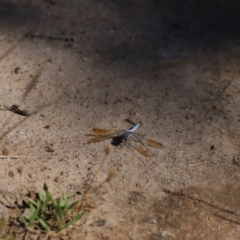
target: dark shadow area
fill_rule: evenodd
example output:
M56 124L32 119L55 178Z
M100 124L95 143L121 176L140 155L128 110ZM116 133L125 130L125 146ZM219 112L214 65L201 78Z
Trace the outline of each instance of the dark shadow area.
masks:
M238 29L240 22L240 2L236 1L227 2L214 0L210 1L190 0L181 1L173 0L168 1L146 0L138 1L92 0L90 1L72 1L68 4L55 1L44 1L39 7L36 2L22 4L15 2L5 1L0 4L0 15L3 26L15 26L14 22L19 27L23 27L28 23L38 22L40 26L37 32L33 32L29 40L37 44L46 43L52 48L59 49L63 52L69 50L74 57L69 62L75 61L68 73L78 71L79 65L82 69L93 68L85 75L89 75L82 80L85 84L89 80L89 84L86 88L89 94L86 98L92 95L96 101L95 105L105 104L106 110L119 111L126 111L123 106L128 105L132 107L129 111L136 111L133 107L141 109L142 104L147 103L154 98L154 102L144 109L145 112L149 107L156 112L161 112L160 106L167 105L173 98L182 100L177 102L179 108L184 108L192 103L188 100L192 98L193 104L200 104L194 108L199 108L201 113L204 101L206 105L206 115L211 111L215 111L216 106L212 104L213 100L219 105L218 109L222 110L222 96L225 90L229 85L229 80L223 79L219 85L220 73L215 77L216 81L203 83L202 79L189 80L184 77L185 72L177 74L181 71L176 70L171 76L162 76L159 70L131 69L132 65L142 66L146 63L156 63L183 58L207 51L216 51L229 48L238 41L240 33ZM93 75L96 68L108 72L106 76ZM91 63L84 65L85 58L89 58ZM114 100L110 92L115 92ZM11 54L9 50L4 56ZM127 71L123 66L130 67ZM136 104L142 98L142 103ZM193 84L200 85L199 89ZM144 87L143 82L148 82ZM40 21L46 17L46 21ZM106 81L103 85L102 80ZM114 63L122 63L118 65ZM106 106L106 102L110 103Z
M111 143L113 146L119 146L123 143L123 139L122 135L114 137L113 136Z
M14 3L9 1L1 1L0 4L0 13L1 23L2 27L6 27L10 24L11 24L17 28L18 27L22 27L27 26L25 25L29 23L33 24L37 22L41 19L43 13L39 9L35 7L30 4L24 3L26 4L18 3L19 2Z
M240 5L240 1L199 1L197 0L193 1L189 0L181 1L174 0L168 1L155 0L149 1L116 1L112 0L111 2L116 6L116 10L122 22L122 30L118 25L113 29L116 33L121 31L125 34L128 33L130 37L125 41L119 42L114 46L110 43L109 55L114 60L120 60L128 61L132 63L147 61L167 60L178 57L183 57L191 54L195 52L211 50L218 50L222 48L227 48L234 41L238 40L240 36L239 26L240 24L240 14L239 16ZM115 38L113 41L118 42Z
M93 0L91 4L89 17L86 11L81 9L81 2L79 5L79 12L78 19L69 19L72 17L65 15L61 15L61 21L63 26L66 21L72 21L74 34L80 34L75 31L81 31L81 25L88 26L89 32L82 31L78 40L81 41L81 37L85 37L95 44L95 52L100 54L101 57L107 58L111 61L122 61L133 64L148 61L152 62L162 60L166 60L188 56L195 52L211 50L217 50L221 48L226 48L233 42L239 39L240 33L239 29L240 21L240 14L239 16L240 5L240 1L224 1L214 0L210 1L190 0L181 1L173 0L169 1L155 0L147 1L125 0L121 1L109 0L97 1ZM61 3L50 1L44 2L46 12L43 14L42 9L38 9L38 5L29 3L22 4L6 2L0 2L0 16L3 25L10 23L20 27L27 23L36 21L59 8L64 7ZM54 26L48 26L48 35ZM91 8L95 8L93 15ZM73 0L71 3L77 5ZM92 32L96 32L93 37ZM97 13L98 6L100 7Z

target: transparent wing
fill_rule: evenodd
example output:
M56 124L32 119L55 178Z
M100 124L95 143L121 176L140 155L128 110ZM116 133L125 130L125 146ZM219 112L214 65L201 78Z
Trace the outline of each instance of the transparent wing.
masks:
M142 140L144 139L145 135L137 134L138 133L133 133L129 138L127 141L131 147L132 147L141 154L147 157L152 157L153 155L153 154L143 142Z
M149 149L143 144L141 143L143 142L129 141L129 145L133 148L138 152L146 157L152 157L153 155Z
M88 141L87 143L92 143L102 141L108 139L110 139L118 135L123 133L123 131L114 132L110 130L106 129L94 128L96 129L92 129L90 134L87 134L85 135L91 137Z
M145 137L146 135L145 134L141 134L134 132L132 133L131 134L131 135L128 140L138 142L142 141Z
M90 136L95 136L93 135L104 136L109 135L113 133L111 130L105 129L96 128L92 129L90 134L87 135Z
M127 141L127 144L141 154L147 157L151 157L155 155L149 150L148 146L160 149L164 148L163 144L154 140L145 137L145 135L143 135L133 132L130 136ZM111 139L121 137L122 134L123 136L124 130L119 131L115 132L107 129L95 128L91 130L90 134L85 135L91 137L88 141L87 143L92 143L102 141L107 139ZM123 143L122 142L122 138L121 141L116 144L116 146Z
M147 146L148 146L161 149L164 148L163 144L160 144L162 143L156 141L149 138L146 138L145 135L138 134L136 133L132 133L128 140L130 146L134 148L136 150L141 154L147 157L149 157L154 156L154 155Z
M145 144L151 147L157 148L160 149L164 148L163 144L159 142L149 138L144 137L147 135L143 135L133 132L135 133L132 133L129 139L131 141L142 142L142 144Z
M143 143L149 146L160 149L164 148L163 144L152 139L146 138L144 138L143 141Z

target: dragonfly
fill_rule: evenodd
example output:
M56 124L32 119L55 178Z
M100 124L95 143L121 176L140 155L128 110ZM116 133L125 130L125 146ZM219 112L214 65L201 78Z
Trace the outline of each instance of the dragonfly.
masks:
M110 131L112 130L97 128L92 129L90 134L85 135L91 137L88 141L87 143L93 143L109 139L112 139L112 145L117 146L121 145L126 145L132 147L138 152L146 157L151 157L155 155L150 151L149 146L155 148L161 149L164 148L163 144L159 142L152 139L146 137L146 133L144 135L136 133L136 130L142 125L141 121L135 124L135 123L128 119L125 120L133 124L133 126L126 130L122 130L115 132Z

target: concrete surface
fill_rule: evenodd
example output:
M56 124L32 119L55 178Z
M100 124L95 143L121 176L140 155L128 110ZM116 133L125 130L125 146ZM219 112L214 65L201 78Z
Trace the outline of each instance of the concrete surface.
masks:
M85 204L93 206L82 226L76 226L68 231L67 239L239 239L240 234L239 199L239 170L238 161L240 141L239 135L240 107L240 49L239 45L240 5L237 1L164 1L150 0L134 1L96 0L50 1L10 0L0 2L0 56L1 84L0 91L1 145L2 155L9 157L1 158L0 181L1 198L0 211L3 216L9 212L3 199L18 194L41 190L44 182L48 183L51 191L59 197L62 191L79 200L94 176L91 192ZM95 127L117 130L125 129L130 126L123 120L129 117L136 122L141 120L143 124L139 131L164 144L164 150L153 149L155 157L149 159L126 147L121 148L112 146L110 140L86 145L88 133ZM8 109L17 104L20 110L26 110L29 116L21 116ZM104 152L107 147L110 151L109 156Z

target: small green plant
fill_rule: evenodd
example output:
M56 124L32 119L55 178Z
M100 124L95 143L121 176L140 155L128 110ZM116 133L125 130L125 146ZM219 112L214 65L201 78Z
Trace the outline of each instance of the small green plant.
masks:
M31 214L24 216L20 217L20 222L24 224L27 229L32 226L40 226L44 230L62 230L70 225L75 223L83 216L84 212L79 213L79 211L76 211L74 208L79 201L71 202L68 198L64 192L61 198L55 199L49 191L48 187L45 182L43 187L44 191L43 193L39 192L37 195L37 199L33 200L32 198L28 198L28 202L27 204L30 209Z

